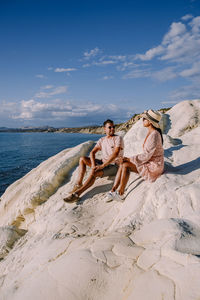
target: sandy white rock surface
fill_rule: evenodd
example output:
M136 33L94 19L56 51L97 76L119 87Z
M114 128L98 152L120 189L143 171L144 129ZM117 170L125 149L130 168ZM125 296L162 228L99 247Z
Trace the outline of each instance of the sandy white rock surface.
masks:
M200 100L181 102L168 111L163 119L165 158L165 173L154 183L145 182L135 174L131 174L127 187L125 201L121 203L114 201L106 203L106 193L112 186L113 178L99 178L93 187L86 191L79 204L65 204L62 199L70 190L77 176L77 165L79 157L86 154L93 146L93 142L88 142L71 149L66 149L43 163L9 187L1 198L0 207L0 300L36 300L159 300L163 299L190 300L200 300L200 294L200 157ZM129 156L141 152L143 140L146 134L146 129L142 127L142 121L138 120L124 137L125 145L125 155Z

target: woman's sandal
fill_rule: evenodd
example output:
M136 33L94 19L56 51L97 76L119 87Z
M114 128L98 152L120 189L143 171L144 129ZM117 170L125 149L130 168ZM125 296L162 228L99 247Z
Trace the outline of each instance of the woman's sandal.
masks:
M79 195L77 193L73 193L67 197L63 199L64 201L70 203L77 202L79 199Z

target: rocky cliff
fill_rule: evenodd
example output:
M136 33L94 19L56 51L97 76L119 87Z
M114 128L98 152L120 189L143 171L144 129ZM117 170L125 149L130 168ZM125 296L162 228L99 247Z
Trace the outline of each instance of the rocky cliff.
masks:
M19 300L24 299L37 300L83 300L87 299L94 300L195 300L200 299L200 287L199 283L200 269L200 142L200 100L181 102L165 113L162 124L164 132L165 166L165 173L153 183L147 182L132 172L128 183L124 202L107 202L106 194L111 188L114 178L98 178L94 186L85 193L78 204L66 204L62 200L70 190L76 179L78 159L93 147L93 142L88 142L63 151L43 163L8 188L2 197L0 205L0 300ZM141 152L146 130L139 119L124 137L126 157Z

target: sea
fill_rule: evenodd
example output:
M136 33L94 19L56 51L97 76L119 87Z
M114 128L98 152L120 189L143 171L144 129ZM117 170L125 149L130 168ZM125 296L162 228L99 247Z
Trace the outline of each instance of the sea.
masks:
M70 148L89 140L97 141L102 135L92 134L66 133L29 133L0 133L0 196L2 195L8 186L26 174L45 160L54 155L67 148Z

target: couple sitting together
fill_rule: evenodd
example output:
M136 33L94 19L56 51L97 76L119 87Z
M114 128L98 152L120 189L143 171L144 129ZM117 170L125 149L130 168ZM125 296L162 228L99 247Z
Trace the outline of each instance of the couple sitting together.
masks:
M137 173L146 180L153 182L163 173L164 167L164 161L163 138L159 123L161 116L160 112L149 110L142 114L143 120L143 126L149 130L143 144L143 153L134 156L129 158L127 157L123 157L123 153L124 147L123 138L115 134L115 127L112 120L106 120L103 125L106 136L101 138L91 152L89 157L81 157L79 163L79 172L76 184L74 186L69 196L63 199L66 202L75 202L80 199L80 195L92 185L97 177L116 176L112 190L107 195L108 200L116 200L123 201L125 188L129 178L130 171ZM82 184L86 170L86 166L91 167L91 172L88 178L84 184ZM102 160L96 159L95 154L100 150L102 155Z

